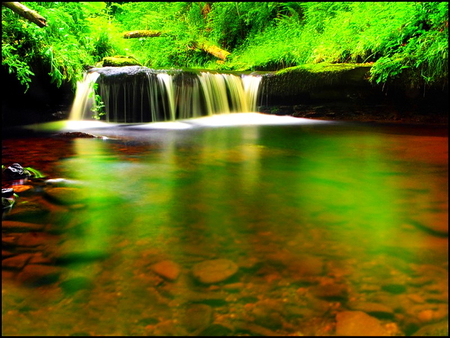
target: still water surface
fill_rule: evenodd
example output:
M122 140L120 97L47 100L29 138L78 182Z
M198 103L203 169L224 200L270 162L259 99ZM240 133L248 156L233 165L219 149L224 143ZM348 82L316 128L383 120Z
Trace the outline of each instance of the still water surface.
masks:
M55 203L42 192L20 196L14 208L19 211L22 203L41 203L52 210L50 215L26 222L46 224L44 243L19 250L48 258L44 263L58 269L58 280L47 285L28 286L19 268L3 269L3 335L339 335L381 333L388 335L409 335L428 324L448 319L448 136L418 127L339 123L249 114L231 114L183 121L141 125L112 125L85 131L110 138L97 139L44 136L28 139L3 140L3 164L17 162L41 170L50 178L64 178L78 181L71 192L82 196L77 202ZM238 268L237 272L216 283L203 283L193 274L196 264L215 259L225 259ZM226 274L227 267L218 267L217 275ZM24 234L8 233L20 239Z

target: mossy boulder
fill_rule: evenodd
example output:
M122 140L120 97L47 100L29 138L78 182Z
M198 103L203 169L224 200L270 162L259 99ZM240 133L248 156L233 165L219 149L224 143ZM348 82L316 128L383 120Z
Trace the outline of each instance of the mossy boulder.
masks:
M136 65L141 66L141 63L133 57L131 56L127 56L117 55L119 56L108 57L104 57L102 61L102 63L104 67L108 66L115 67L132 66Z
M279 103L288 104L296 104L315 99L325 99L329 98L334 100L344 98L356 87L360 92L362 88L370 89L371 85L368 79L368 75L371 67L369 64L338 64L320 63L322 64L303 65L286 68L276 72L267 73L263 77L262 84L264 94L272 101L267 104L275 104Z

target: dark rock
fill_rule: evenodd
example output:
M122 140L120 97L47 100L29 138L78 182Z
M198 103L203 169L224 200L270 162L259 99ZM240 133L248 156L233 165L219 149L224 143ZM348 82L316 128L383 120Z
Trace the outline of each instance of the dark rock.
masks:
M186 310L183 319L183 323L187 330L192 332L201 329L205 329L211 324L212 320L212 309L209 305L203 304L191 304Z
M58 268L51 266L44 265L40 265L28 264L17 276L17 280L27 285L34 286L38 286L50 284L57 282L61 273L61 272Z
M332 283L333 284L328 284L318 285L311 288L312 293L317 297L329 300L339 300L341 301L346 299L348 294L348 289L346 285L342 284L338 284Z
M22 221L37 221L42 223L46 223L46 217L50 212L50 210L42 205L43 204L33 201L29 201L25 203L16 203L15 206L7 216L7 220Z

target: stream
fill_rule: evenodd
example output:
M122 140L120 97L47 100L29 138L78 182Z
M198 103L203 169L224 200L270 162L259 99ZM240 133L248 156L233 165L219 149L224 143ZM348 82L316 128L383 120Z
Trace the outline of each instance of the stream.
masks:
M417 332L448 335L448 133L446 128L415 125L335 122L251 113L233 113L178 121L137 124L73 121L60 131L60 124L33 125L28 136L3 138L2 163L7 166L16 162L46 174L44 179L31 179L23 185L10 212L3 214L2 235L2 330L4 335L186 335L190 336L237 335L343 336L350 335L411 335ZM73 131L89 133L100 138L74 137Z

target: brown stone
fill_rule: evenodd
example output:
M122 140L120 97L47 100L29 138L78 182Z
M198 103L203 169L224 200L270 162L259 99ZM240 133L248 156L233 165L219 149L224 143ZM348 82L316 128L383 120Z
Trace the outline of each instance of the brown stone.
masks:
M345 311L337 313L336 318L336 336L387 336L389 335L387 331L381 324L379 320L361 311Z
M38 231L42 231L43 230L45 226L43 224L39 224L29 223L16 221L4 220L6 221L2 221L2 230L9 233L26 232Z
M33 254L28 253L24 253L16 256L10 257L3 260L2 261L2 267L3 269L14 270L21 270L27 263L32 256Z
M61 272L57 267L46 265L42 265L28 264L17 276L17 280L25 284L35 286L45 285L55 283L59 278Z
M238 266L233 262L227 259L215 259L201 262L194 265L192 271L195 278L200 282L205 284L209 284L218 283L223 281L229 278L235 274L238 270Z
M160 276L168 280L173 281L177 279L180 273L180 268L178 264L174 262L169 260L164 260L166 261L161 261L152 265L150 268L154 272Z
M445 320L440 322L432 324L426 325L421 328L411 336L448 336L448 320Z

